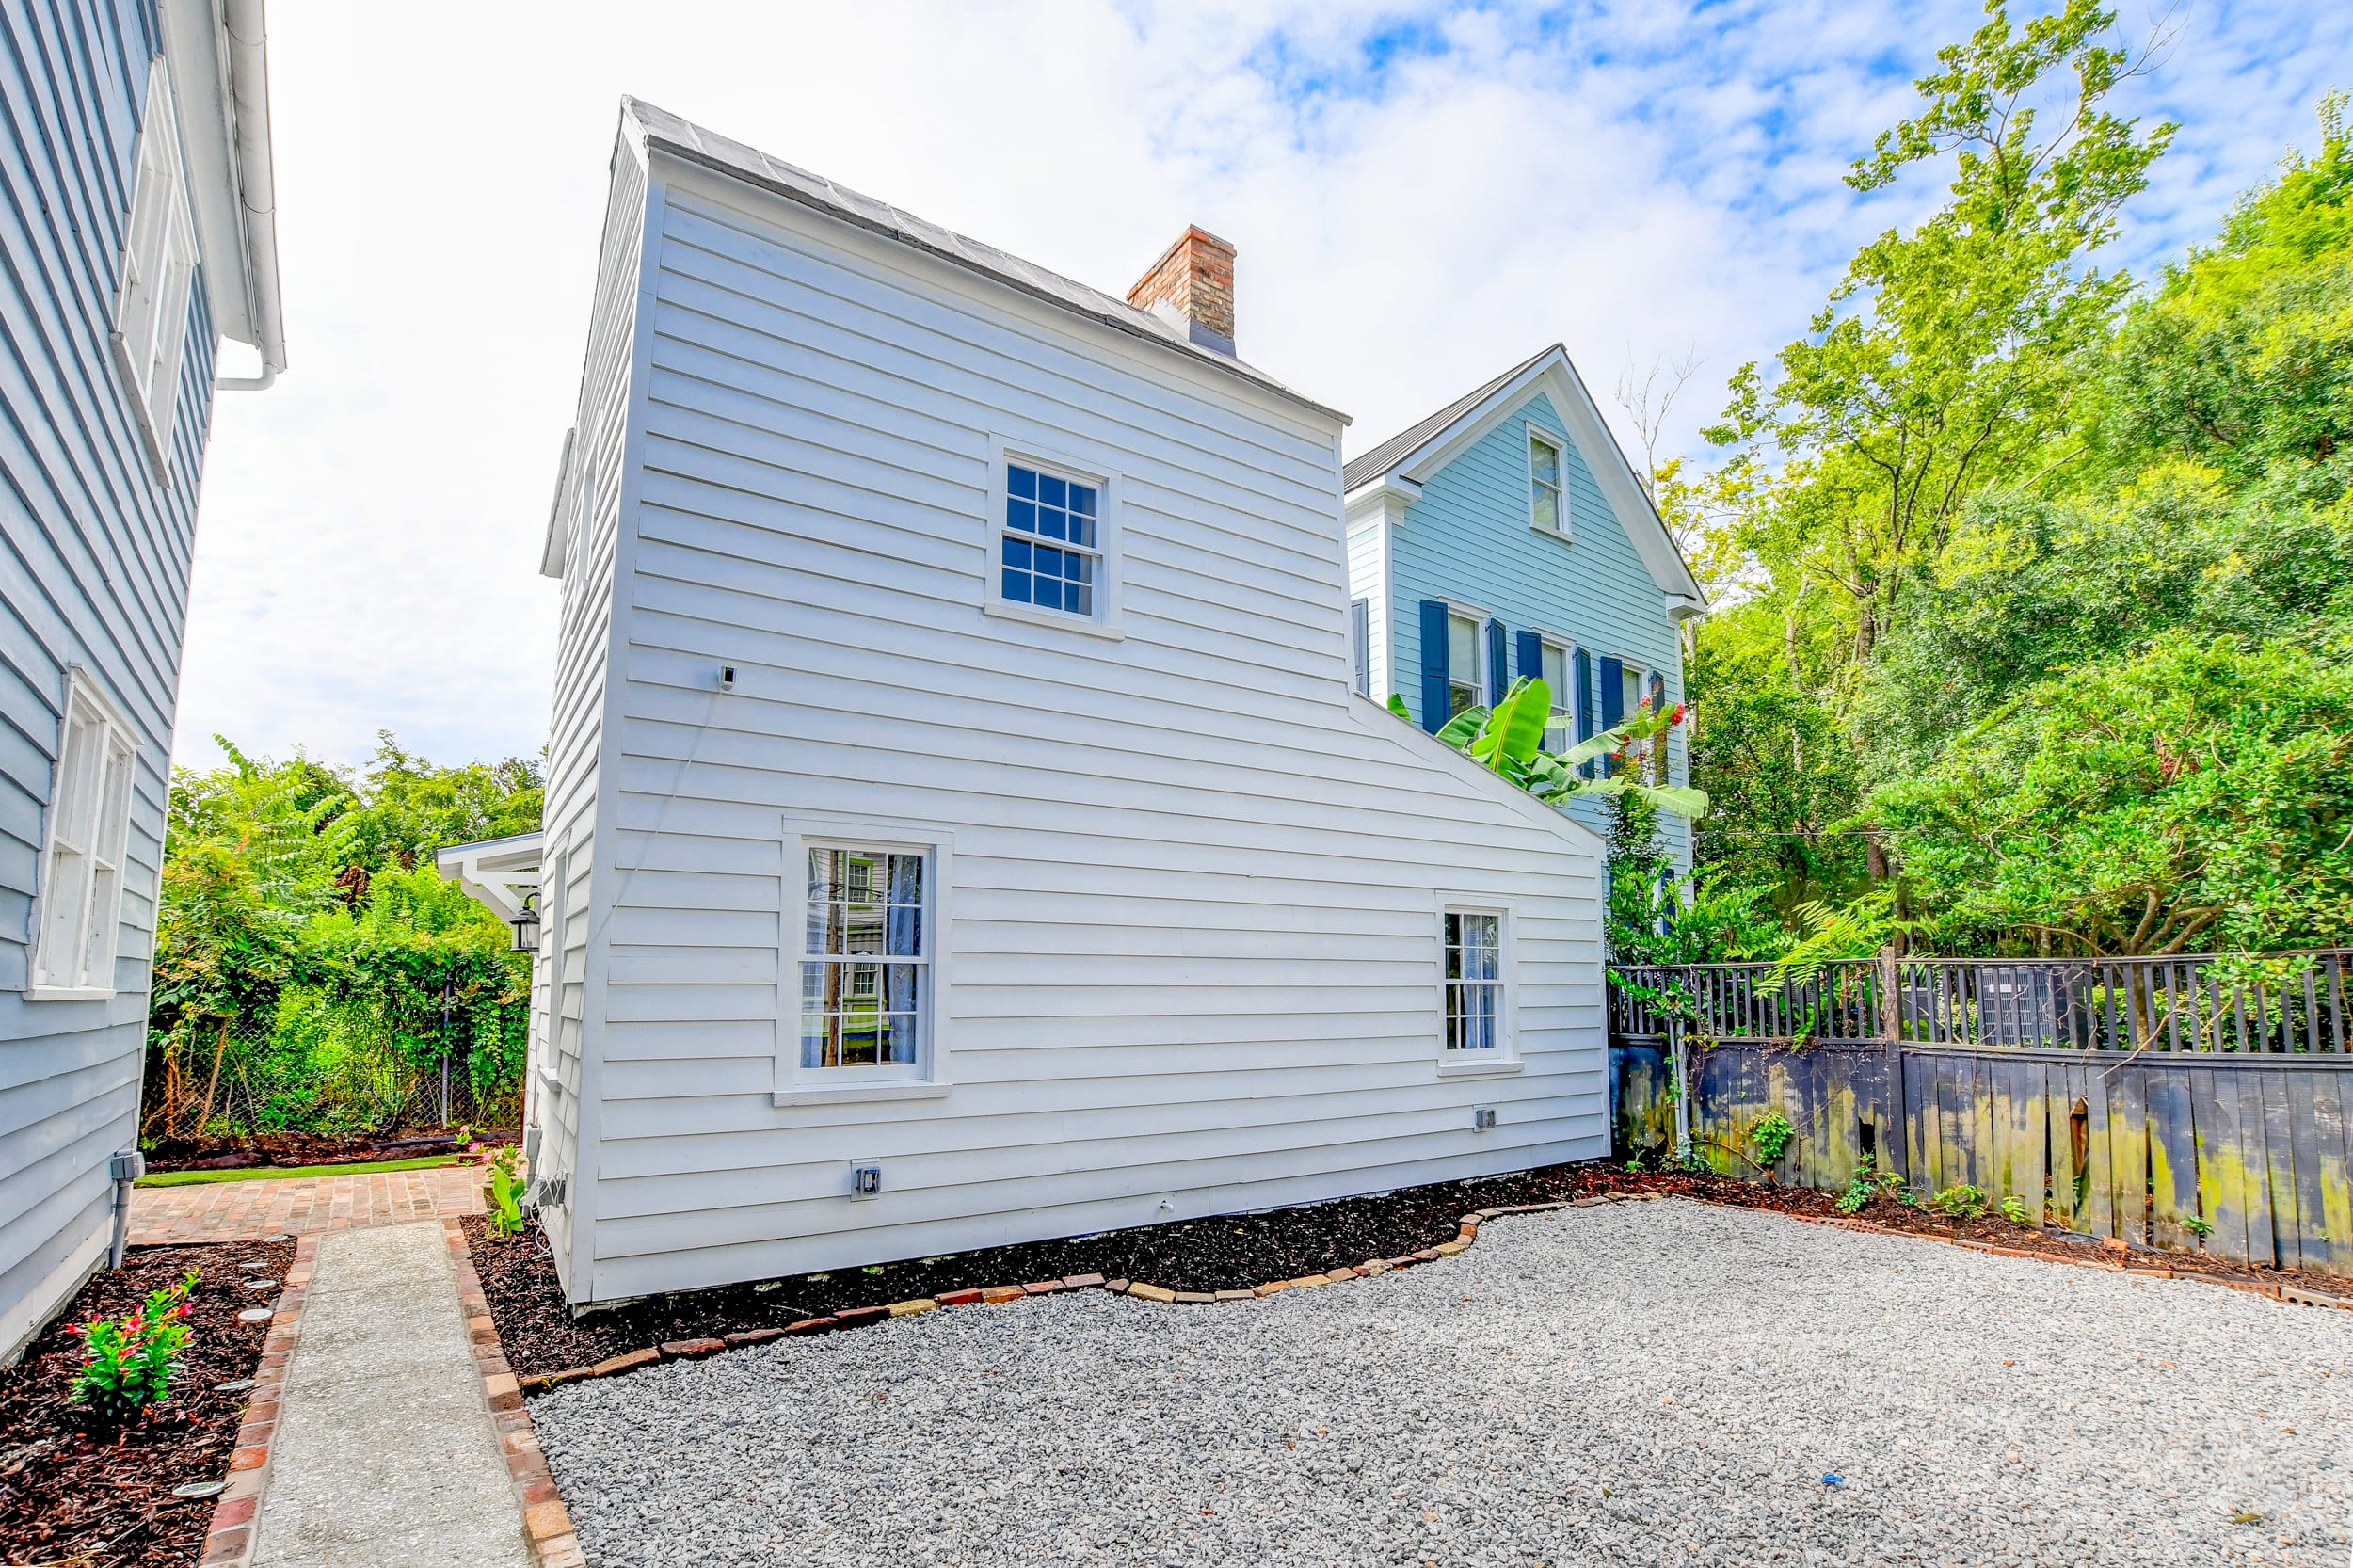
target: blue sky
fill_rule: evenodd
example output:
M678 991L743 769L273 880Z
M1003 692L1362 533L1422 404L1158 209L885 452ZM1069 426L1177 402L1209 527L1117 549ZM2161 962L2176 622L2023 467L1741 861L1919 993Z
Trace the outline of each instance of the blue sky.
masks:
M1597 394L1665 357L1699 363L1668 424L1668 449L1691 450L1729 373L1796 334L1863 237L1916 214L1937 192L1918 180L1865 200L1840 184L1848 163L1915 103L1911 81L1980 20L1974 4L1726 0L1707 4L1406 6L1311 3L792 7L581 4L400 8L278 7L270 33L290 371L269 393L222 397L203 498L177 760L208 766L216 731L250 749L358 760L382 728L440 760L536 752L545 733L557 591L534 569L556 459L574 399L616 101L626 91L1098 287L1120 292L1188 221L1235 241L1242 356L1355 418L1351 450L1368 445L1550 341L1564 341ZM2321 92L2353 81L2353 29L2328 5L2204 0L2174 8L2161 62L2120 94L2126 112L2184 126L2108 258L2144 276L2212 232L2232 200L2311 135ZM2123 6L2119 32L2144 40L2157 13Z

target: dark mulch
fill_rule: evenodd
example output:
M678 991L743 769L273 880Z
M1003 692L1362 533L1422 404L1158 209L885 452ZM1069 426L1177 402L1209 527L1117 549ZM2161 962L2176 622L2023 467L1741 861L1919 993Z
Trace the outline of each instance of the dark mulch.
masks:
M246 1277L284 1278L296 1246L288 1240L132 1249L122 1271L98 1274L15 1367L0 1369L0 1563L70 1564L72 1568L184 1568L198 1560L215 1502L172 1496L179 1485L224 1479L250 1392L216 1392L214 1385L253 1377L269 1324L238 1322L238 1312L275 1298L242 1288ZM174 1282L191 1265L203 1272L190 1302L191 1340L178 1364L169 1399L123 1429L110 1429L67 1400L81 1358L81 1341L67 1329L94 1316L121 1318L151 1290Z
M508 1359L519 1376L531 1377L578 1367L667 1341L712 1336L955 1290L1096 1273L1194 1292L1243 1288L1424 1249L1454 1236L1462 1214L1484 1208L1552 1201L1608 1192L1651 1192L1817 1217L1835 1213L1833 1193L1709 1176L1633 1172L1613 1164L1588 1162L1253 1214L1216 1217L654 1298L573 1320L540 1235L492 1240L480 1217L465 1220L470 1247ZM1997 1216L1957 1222L1882 1198L1858 1216L1890 1227L2073 1256L2115 1257L2089 1240L2012 1224ZM2252 1271L2191 1254L2137 1254L2146 1265L2303 1286L2328 1293L2348 1292L2348 1284L2297 1271Z
M459 1147L452 1128L408 1128L371 1134L332 1134L303 1132L278 1132L160 1139L146 1146L148 1169L152 1172L300 1166L368 1162L451 1153ZM476 1128L476 1136L488 1143L512 1142L513 1133Z

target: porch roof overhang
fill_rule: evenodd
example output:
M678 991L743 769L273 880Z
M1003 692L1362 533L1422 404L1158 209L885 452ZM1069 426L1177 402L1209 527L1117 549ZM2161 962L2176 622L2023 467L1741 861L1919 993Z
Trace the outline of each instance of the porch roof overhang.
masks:
M523 916L524 900L536 892L539 885L543 833L535 832L445 847L436 852L436 867L442 879L457 882L465 892L510 922Z

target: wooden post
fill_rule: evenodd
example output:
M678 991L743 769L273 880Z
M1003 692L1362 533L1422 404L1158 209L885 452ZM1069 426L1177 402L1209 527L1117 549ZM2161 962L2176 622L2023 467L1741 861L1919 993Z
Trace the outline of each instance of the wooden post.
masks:
M1878 955L1880 1033L1885 1042L1892 1124L1881 1140L1881 1163L1908 1183L1910 1178L1909 1145L1910 1124L1906 1104L1905 1060L1901 1026L1900 972L1897 949L1891 944L1881 949Z

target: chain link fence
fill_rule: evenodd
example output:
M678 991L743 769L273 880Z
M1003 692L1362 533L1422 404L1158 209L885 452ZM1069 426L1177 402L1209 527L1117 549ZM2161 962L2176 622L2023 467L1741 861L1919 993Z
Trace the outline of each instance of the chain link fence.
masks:
M372 998L290 991L268 1008L232 1017L195 1016L151 1020L142 1102L142 1139L239 1136L280 1131L360 1135L464 1125L491 1129L520 1126L525 1003L478 1000L447 1017L404 1018Z

